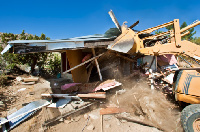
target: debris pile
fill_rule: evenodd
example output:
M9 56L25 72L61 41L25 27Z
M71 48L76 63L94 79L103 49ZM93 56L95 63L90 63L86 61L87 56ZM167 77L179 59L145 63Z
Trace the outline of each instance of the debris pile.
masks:
M129 117L126 116L124 117L119 114L120 119L124 119L126 117L126 119L130 118L131 118L133 123L135 119L136 120L140 122L139 124L143 123L149 126L152 126L165 131L172 131L177 129L181 129L181 126L179 121L180 119L180 115L179 108L175 105L169 102L165 97L162 92L153 90L153 91L150 89L146 82L144 78L143 77L137 81L127 80L124 83L123 87L126 91L121 94L119 94L117 90L116 94L111 97L107 103L107 108L99 112L102 114L121 113L125 112L126 113L130 113Z
M156 69L153 70L147 67L150 62L155 61L155 58L149 61L144 61L139 64L128 56L118 54L116 58L116 53L108 53L98 61L104 66L103 70L113 73L107 76L102 71L103 78L109 78L105 81L96 81L88 83L76 83L64 80L60 82L55 80L51 80L51 83L47 83L37 77L18 77L15 79L25 87L16 88L18 96L21 93L28 93L27 97L32 97L32 102L31 100L14 112L15 113L8 114L6 118L1 118L0 122L4 130L11 130L29 117L36 114L38 112L42 115L40 124L42 130L51 129L53 125L62 122L70 125L75 120L68 119L75 116L92 110L100 108L98 112L102 119L102 129L111 127L103 124L104 120L103 118L107 115L112 115L117 120L121 122L127 121L153 128L157 130L172 131L176 129L181 129L179 121L179 112L177 106L174 105L168 102L161 92L165 87L171 85L173 77L174 69L178 67L176 65L168 66L162 66L161 73L153 72ZM85 123L87 124L81 130L93 130L97 129L97 125ZM90 114L86 117L87 121L98 117L96 117ZM106 65L107 58L113 58L114 61ZM150 89L145 78L146 76L150 82L149 84L151 88ZM146 69L146 74L143 74L144 69ZM112 75L115 79L109 79ZM152 89L160 90L159 92ZM118 59L119 55L122 59ZM108 65L116 65L114 67ZM127 65L127 62L131 64ZM42 100L45 103L41 103Z
M94 104L98 103L98 99L105 99L106 97L106 92L95 92L98 91L106 91L110 89L121 85L122 84L114 80L109 80L104 82L103 82L96 86L92 84L89 83L85 84L79 84L79 88L75 88L74 90L69 92L69 88L70 88L76 85L73 85L69 84L67 91L68 94L58 94L50 93L46 94L44 93L40 96L44 99L28 103L23 107L17 111L13 113L12 113L5 118L1 118L0 120L0 124L3 125L2 128L4 130L11 130L36 112L43 107L46 107L47 113L49 108L54 109L53 111L59 111L60 115L59 114L55 116L50 117L49 115L52 115L52 112L50 111L44 124L42 125L44 126L48 125L48 124L61 119L70 115L71 114L83 109L85 109L90 106ZM17 77L17 81L22 81L26 82L33 81L38 81L38 78L25 78L21 79L21 77ZM17 90L18 93L26 91L27 88L21 88ZM62 91L64 86L66 89L66 85L65 85L61 87ZM83 88L88 88L88 93L86 89ZM102 87L99 89L100 85ZM92 99L92 102L89 100ZM23 82L22 85L24 85ZM64 91L66 90L65 88Z

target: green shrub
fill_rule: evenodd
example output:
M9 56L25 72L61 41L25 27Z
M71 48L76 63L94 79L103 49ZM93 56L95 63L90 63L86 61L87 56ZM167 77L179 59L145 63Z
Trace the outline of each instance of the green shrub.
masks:
M0 86L2 86L6 83L7 79L7 77L4 73L0 73Z

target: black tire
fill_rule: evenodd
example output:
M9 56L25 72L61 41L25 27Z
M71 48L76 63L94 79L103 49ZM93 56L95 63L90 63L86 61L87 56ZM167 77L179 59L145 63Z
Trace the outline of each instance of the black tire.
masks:
M194 104L190 105L184 108L181 113L181 119L182 125L185 131L186 132L198 132L198 131L200 132L200 104Z

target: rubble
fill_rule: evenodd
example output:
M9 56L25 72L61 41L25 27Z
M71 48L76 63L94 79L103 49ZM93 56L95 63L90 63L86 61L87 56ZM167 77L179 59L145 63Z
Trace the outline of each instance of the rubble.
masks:
M109 122L115 119L117 117L113 116L118 113L128 112L127 114L123 115L127 118L131 118L127 115L130 113L134 113L134 111L137 111L138 115L143 115L143 112L147 112L143 109L141 111L141 108L137 105L133 105L132 110L128 109L127 108L126 106L122 107L121 104L120 100L121 96L124 96L131 92L127 89L125 84L122 85L123 90L119 87L114 87L117 89L109 89L104 92L94 92L94 89L98 87L101 83L99 82L97 84L90 88L92 92L93 93L85 93L83 94L74 92L66 94L57 93L57 94L53 93L49 94L51 93L45 94L46 93L41 94L42 99L43 98L49 98L53 101L47 106L43 107L43 112L44 112L42 116L46 117L44 122L42 125L44 130L45 128L46 130L46 126L52 126L56 121L60 121L60 123L64 123L67 125L72 125L77 122L82 122L82 118L83 118L87 119L84 121L87 121L89 117L90 119L87 126L86 127L87 130L96 130L98 131L101 127L101 125L97 126L90 126L91 122L97 122L102 119L98 119L103 117L102 124L102 130L105 129L111 130L113 126L121 126L120 122L116 120L115 125L113 123L109 124L104 123ZM83 112L91 107L92 109L93 104L99 104L100 102L104 102L105 104L105 99L109 101L111 97L115 97L114 96L118 98L119 102L120 105L114 102L112 103L106 104L106 108L105 105L101 110L99 109L97 113L90 112L81 117L79 116L72 117L70 116L75 115L79 115L79 113ZM147 117L143 117L139 116L139 118L141 122L138 124L144 123ZM83 84L79 84L79 87L86 86L93 86L88 83L88 85ZM25 92L29 93L30 88L28 87L27 86L26 90L20 92ZM39 87L40 83L37 84L33 85ZM133 76L125 80L131 80ZM100 94L103 98L98 98ZM110 80L106 82L114 82ZM90 97L93 96L93 98L87 98ZM129 122L127 122L122 123L125 124ZM103 82L102 83L103 84L107 84ZM90 102L86 103L84 103L88 101ZM52 112L54 111L59 111L57 112ZM69 118L67 117L71 117L72 118L67 119ZM31 119L29 118L29 120L33 120ZM31 127L35 127L37 126L33 126ZM36 95L31 95L34 96ZM84 99L83 97L84 94ZM103 112L104 109L104 114ZM101 117L99 116L102 115Z
M17 111L7 115L7 118L1 119L1 126L8 122L11 128L7 129L4 125L4 129L10 130L20 124L29 117L32 116L27 122L31 123L30 128L38 127L36 123L38 121L41 128L36 129L41 130L54 129L60 131L70 127L75 129L73 125L78 124L82 129L76 128L77 131L86 129L90 131L103 131L105 127L109 131L115 131L115 127L119 130L136 131L145 126L145 129L159 131L159 130L172 131L180 124L174 120L177 117L172 114L176 106L170 104L166 99L166 94L161 92L166 88L173 84L175 71L180 69L176 64L177 62L175 56L170 54L158 56L151 56L131 55L107 50L99 48L91 48L83 50L78 49L74 50L67 50L66 54L64 54L66 60L62 60L66 65L59 74L67 80L62 79L43 80L42 78L30 76L28 77L17 77L18 86L15 91L16 100L12 102L13 108L20 109ZM20 99L24 106L20 110L21 104L14 104ZM38 106L37 103L41 98L46 100ZM4 107L5 103L3 101L0 106ZM9 95L15 90L8 91ZM20 85L26 85L26 88L21 87ZM96 110L96 113L92 113L91 110ZM146 78L150 86L146 85L147 83ZM123 51L128 49L119 49ZM181 113L176 112L177 115Z
M115 108L110 107L108 108L102 108L100 111L100 115L112 114L121 113L127 111L127 110L121 108L117 108L113 107Z
M66 98L64 99L59 99L57 102L53 103L52 103L46 107L53 108L64 108L71 100L71 98Z
M40 100L38 101L32 102L19 110L15 112L10 115L9 115L5 118L1 118L0 121L0 125L3 125L3 130L9 130L13 128L19 124L21 124L19 123L25 120L32 115L38 110L41 108L50 104L50 102L46 100ZM7 128L8 127L4 124L8 122L9 123L9 127Z
M91 117L90 118L94 120L98 119L100 118L96 115L90 113L90 114L87 115Z
M26 90L26 88L22 88L18 90L18 92Z
M90 130L91 131L95 129L95 126L93 124L89 124L91 125L87 126L87 130Z
M64 123L68 124L72 122L72 120L64 120Z

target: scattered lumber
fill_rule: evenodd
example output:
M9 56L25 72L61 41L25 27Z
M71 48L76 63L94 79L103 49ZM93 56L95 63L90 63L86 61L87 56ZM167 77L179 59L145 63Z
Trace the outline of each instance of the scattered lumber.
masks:
M32 114L30 113L38 110L45 106L49 105L50 103L51 105L51 102L47 100L40 100L32 102L25 106L20 109L14 113L13 113L5 118L1 119L0 124L1 125L11 121L13 123L14 121L14 123L18 122L16 120L19 120L19 121L26 117L28 113L29 114ZM13 119L17 119L15 120Z
M75 113L77 113L81 111L87 109L85 108L89 109L89 107L96 105L97 105L97 102L93 102L91 103L86 105L80 108L76 109L72 111L62 115L49 120L44 122L44 124L42 124L42 128L43 127L47 126L60 119L66 117Z

